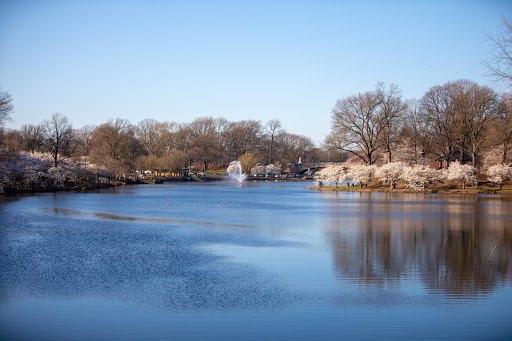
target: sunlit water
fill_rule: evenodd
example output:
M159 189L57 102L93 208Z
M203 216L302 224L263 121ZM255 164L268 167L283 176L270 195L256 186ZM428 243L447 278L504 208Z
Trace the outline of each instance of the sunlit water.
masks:
M416 194L317 192L304 189L308 182L245 182L241 184L218 182L205 184L174 184L134 186L93 193L60 193L0 199L0 334L1 338L38 340L159 339L233 339L360 340L423 339L500 340L511 339L512 332L512 198L499 196L459 196ZM498 239L499 243L489 263L491 247Z

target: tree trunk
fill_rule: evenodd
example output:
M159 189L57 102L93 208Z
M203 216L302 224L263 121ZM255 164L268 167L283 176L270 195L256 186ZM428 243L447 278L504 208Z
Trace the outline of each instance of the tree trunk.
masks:
M507 141L503 143L503 156L502 163L505 164L506 162L507 155L508 141Z

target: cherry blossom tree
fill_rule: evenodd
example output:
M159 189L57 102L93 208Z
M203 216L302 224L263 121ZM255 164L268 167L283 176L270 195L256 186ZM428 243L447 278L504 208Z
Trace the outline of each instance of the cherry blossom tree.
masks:
M374 165L353 165L355 166L351 166L347 174L346 175L346 179L352 179L353 183L359 183L361 188L364 184L370 183L371 179L372 176L376 170L376 166Z
M465 189L466 184L474 185L477 183L475 174L476 168L470 165L466 164L462 164L458 161L450 163L448 168L445 172L445 176L448 181L462 181L463 185L463 189Z
M417 190L424 190L426 185L426 184L438 182L442 179L442 175L441 171L432 168L424 165L420 165L416 164L418 165L404 167L402 174L400 175L400 179L406 182L406 188L409 188Z
M398 162L394 162L388 163L377 168L375 172L375 176L384 184L389 183L391 189L395 188L395 184L402 174L406 164L400 161Z
M322 169L314 174L313 179L316 184L323 187L323 183L332 183L333 175L333 167L331 166L332 167L327 167Z
M257 175L260 174L260 175L265 174L266 170L266 166L259 163L257 164L251 168L251 174Z
M85 161L80 162L64 157L59 157L59 165L55 168L54 161L54 157L51 153L31 152L23 152L18 154L10 153L4 150L0 150L0 192L8 189L12 190L42 188L56 188L68 186L74 183L75 187L85 181L91 182L96 181L101 178L108 178L108 173L105 169L89 163Z
M318 184L321 182L330 183L335 182L336 188L340 182L341 183L349 178L347 176L348 172L344 167L340 166L331 166L324 168L316 173L315 173L314 177L314 181Z
M26 153L21 153L19 165L20 171L23 175L24 181L28 184L34 185L35 184L42 187L47 187L52 180L49 171L54 165L54 159L50 153L32 152L28 152Z
M4 149L0 149L0 193L3 192L6 187L9 187L15 184L16 178L19 174L19 170L16 166L16 160L18 155L11 153Z
M489 167L486 173L489 180L490 181L499 185L501 190L503 187L503 181L512 177L512 167L509 166L504 164L496 164L496 165Z
M281 172L281 168L274 165L274 164L270 164L266 166L265 169L266 174L270 174L274 175L282 173Z

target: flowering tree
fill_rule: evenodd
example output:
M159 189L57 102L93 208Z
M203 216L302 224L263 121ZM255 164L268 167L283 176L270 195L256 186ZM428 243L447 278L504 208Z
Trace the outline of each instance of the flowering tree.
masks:
M445 176L448 181L463 181L463 190L467 184L473 185L477 183L475 173L476 169L473 166L465 164L459 164L461 163L459 161L451 162L448 168L445 172Z
M403 172L403 171L406 166L406 164L400 161L398 162L392 162L384 165L376 169L375 175L379 180L385 184L389 182L391 189L395 188L395 184Z
M315 173L314 177L314 181L318 184L321 182L329 183L336 182L336 188L338 184L344 181L348 178L347 175L348 174L345 168L341 166L331 166L324 168L316 173Z
M251 174L255 174L256 175L261 174L265 174L266 171L266 167L263 165L259 163L252 167L251 170Z
M274 165L274 164L270 164L266 166L265 169L266 174L280 174L281 172L281 168Z
M78 162L68 158L59 157L59 163L56 168L54 164L54 156L49 153L38 153L40 152L13 154L0 149L0 190L19 188L34 188L34 186L42 188L48 188L63 187L71 182L78 184L83 180L93 180L101 178L99 177L107 178L108 175L105 169L91 164L87 162Z
M352 179L354 183L359 183L362 188L363 183L367 183L371 181L371 178L376 169L376 165L355 165L351 167L346 175L346 179Z
M49 171L54 165L54 160L51 154L47 153L34 152L32 153L22 153L18 156L20 157L18 165L23 176L24 180L27 184L36 184L44 187L48 184L48 180L51 179L51 174L50 176Z
M403 180L407 183L406 187L411 188L417 190L424 190L427 183L434 183L442 179L442 173L438 170L422 165L416 165L412 166L405 166L402 173L399 178Z
M12 186L15 182L18 175L19 177L19 170L16 165L17 161L17 158L15 154L10 153L6 150L0 148L0 192L3 192L5 187Z
M511 167L504 164L497 164L488 168L486 175L487 174L489 181L500 185L500 189L504 188L503 187L503 181L507 179L512 177L512 169Z
M317 185L322 186L324 182L325 183L329 183L330 184L333 180L332 171L333 166L331 166L322 169L314 174L313 179Z

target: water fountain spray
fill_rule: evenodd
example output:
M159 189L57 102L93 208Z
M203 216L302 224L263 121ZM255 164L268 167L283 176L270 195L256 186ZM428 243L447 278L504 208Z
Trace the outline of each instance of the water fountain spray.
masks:
M247 175L243 174L241 165L240 161L234 161L232 162L231 162L227 169L227 173L229 173L230 178L241 183L242 182L246 179Z

